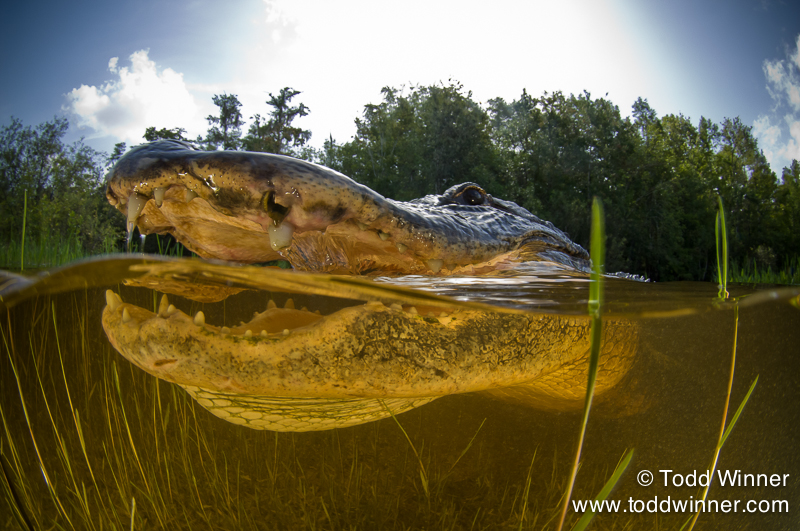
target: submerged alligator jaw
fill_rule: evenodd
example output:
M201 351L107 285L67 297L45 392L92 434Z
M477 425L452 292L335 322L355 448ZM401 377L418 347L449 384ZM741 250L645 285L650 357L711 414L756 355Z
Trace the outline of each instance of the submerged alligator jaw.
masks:
M425 309L375 303L345 308L326 316L292 308L291 303L281 310L270 303L264 312L256 314L251 321L232 328L210 325L201 311L192 318L169 304L165 295L156 314L125 302L109 289L101 321L113 346L127 359L152 375L182 386L203 406L223 419L259 429L283 431L306 431L348 426L383 418L427 403L443 395L481 391L512 398L537 407L559 410L577 409L584 401L590 326L588 318L462 310L431 314ZM607 325L602 344L601 368L595 392L600 395L620 382L632 364L638 329L628 321L620 321Z
M191 250L204 257L247 263L258 263L281 259L288 260L295 269L336 273L415 273L419 274L478 273L509 267L516 261L546 260L585 270L589 264L587 252L550 223L545 222L514 203L494 198L472 182L452 187L441 196L429 196L407 203L390 200L337 172L308 162L277 155L242 152L204 152L178 141L164 140L136 147L119 160L108 176L107 198L127 216L129 232L137 225L141 233L170 233Z

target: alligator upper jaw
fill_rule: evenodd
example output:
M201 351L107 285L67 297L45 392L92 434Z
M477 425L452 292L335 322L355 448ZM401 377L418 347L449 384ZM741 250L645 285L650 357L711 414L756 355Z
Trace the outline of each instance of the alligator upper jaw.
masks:
M337 273L478 273L498 268L517 259L527 243L533 242L542 259L548 259L547 251L586 254L559 231L526 212L527 216L488 206L463 206L403 203L390 200L334 171L289 157L248 152L202 152L176 141L162 141L136 147L119 160L108 176L107 198L127 216L129 232L137 225L141 233L171 233L188 248L201 256L245 263L258 263L281 259L288 260L295 269Z

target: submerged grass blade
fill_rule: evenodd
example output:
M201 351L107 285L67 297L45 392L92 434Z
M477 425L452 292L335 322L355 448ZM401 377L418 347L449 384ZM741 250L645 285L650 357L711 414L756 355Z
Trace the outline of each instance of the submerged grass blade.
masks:
M707 469L710 478L699 499L706 501L719 457L721 449L734 427L758 380L757 376L726 429L727 418L732 390L735 371L738 335L739 313L738 302L734 307L734 314L735 324L728 385L723 411L720 433L711 463ZM720 197L718 195L718 202L719 208L717 216L717 269L720 281L720 288L719 297L726 300L729 295L727 291L727 271L728 267L727 238L723 205ZM681 529L682 531L688 524L688 531L692 530L700 515L699 510L685 522Z
M576 452L569 479L558 524L556 529L560 531L563 528L579 466L582 447L586 431L596 382L601 340L602 328L601 307L603 294L602 288L605 253L605 236L604 217L602 203L599 198L595 198L592 205L591 244L590 251L592 267L588 308L591 319L591 348L589 362L588 380L583 415Z
M412 449L419 463L420 469L420 476L425 493L428 498L430 498L428 475L425 470L423 462L412 441L406 431L397 419L391 410L382 399L379 399L381 403L401 430Z
M595 499L596 502L601 503L605 500L616 485L632 459L633 454L633 450L629 449L624 455L611 476ZM589 524L596 513L588 509L581 517L572 529L572 531L583 531Z

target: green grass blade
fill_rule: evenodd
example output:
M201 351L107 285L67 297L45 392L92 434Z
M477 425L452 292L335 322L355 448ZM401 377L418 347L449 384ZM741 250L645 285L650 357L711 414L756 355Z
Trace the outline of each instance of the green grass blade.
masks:
M592 268L588 308L591 319L591 347L589 361L588 381L582 422L575 456L563 503L557 530L563 529L580 461L580 457L589 417L596 381L600 351L602 328L601 308L603 295L602 288L605 253L605 236L604 217L602 203L599 198L594 198L592 208L591 243L590 254L592 261Z
M749 389L727 427L719 443L718 448L721 449L731 432L750 397L758 381L758 375L751 385Z
M595 499L595 501L600 502L604 501L612 491L627 468L632 458L634 450L630 448L623 457L610 478L605 484ZM594 511L586 511L571 530L574 531L583 531L590 523L595 513Z
M727 287L728 267L728 255L727 236L725 218L723 203L721 197L717 196L718 202L718 210L716 218L715 228L717 257L717 276L719 284L719 298L723 299L728 297Z

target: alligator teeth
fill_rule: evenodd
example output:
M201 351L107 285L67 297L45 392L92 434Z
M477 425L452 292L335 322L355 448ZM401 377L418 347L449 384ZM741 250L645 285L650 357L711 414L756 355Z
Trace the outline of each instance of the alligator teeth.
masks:
M106 290L106 298L107 304L112 311L116 310L122 303L121 297L115 293L111 290Z
M457 264L453 263L449 264L446 265L446 266L448 270L452 271L456 269L457 266L458 268Z
M159 316L164 317L168 315L168 310L170 305L166 294L164 294L161 299L157 312Z
M288 336L290 334L290 330L288 329L284 329L282 333L284 336Z
M270 239L270 244L273 250L277 251L289 246L291 242L294 229L294 225L285 220L278 224L274 222L270 224L267 231Z
M443 260L439 259L431 259L426 261L426 265L435 273L438 273L441 269L443 264Z
M185 202L187 203L191 202L194 198L198 197L198 195L195 191L187 189L185 193Z
M260 333L260 336L263 337L267 337L268 335L267 331L266 330L262 330Z
M230 333L230 328L223 326L220 331L224 334L226 334Z
M398 250L400 253L404 253L407 249L407 246L401 243L397 243L396 246Z
M380 231L378 231L378 234L381 239L381 240L385 241L389 239L390 235L387 233Z
M198 311L195 315L193 320L194 324L198 326L202 326L205 325L205 317L202 311Z
M369 227L367 225L362 222L357 222L357 224L360 230L365 230Z
M295 309L295 305L293 299L289 298L286 302L284 308L287 309Z
M271 299L270 299L267 304L267 309L273 309L277 308L277 306L275 302Z
M247 337L252 337L252 334L253 336L252 330L249 329L245 331L244 336Z
M171 303L167 309L167 315L169 316L177 312L178 311L176 307L173 305Z
M122 321L125 323L129 322L133 319L129 313L127 308L124 308L122 314Z
M162 187L158 187L153 189L153 197L156 204L159 208L162 205L166 190L167 189Z
M416 307L412 306L410 306L407 311L411 314L416 315L418 314Z
M127 230L130 234L132 232L136 221L141 213L148 199L148 198L136 192L134 192L129 196L127 210Z
M402 307L400 304L396 303L392 303L390 306L391 309L394 310L398 311L402 311Z

